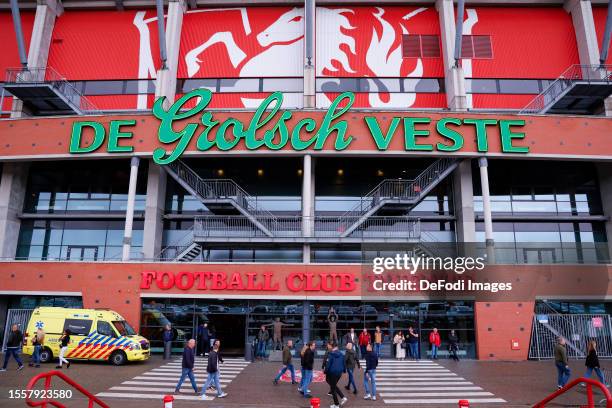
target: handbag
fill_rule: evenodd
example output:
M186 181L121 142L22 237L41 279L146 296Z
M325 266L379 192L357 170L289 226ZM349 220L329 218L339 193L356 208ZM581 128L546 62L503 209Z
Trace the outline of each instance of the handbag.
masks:
M406 341L405 340L401 342L400 346L402 349L406 349L407 347Z

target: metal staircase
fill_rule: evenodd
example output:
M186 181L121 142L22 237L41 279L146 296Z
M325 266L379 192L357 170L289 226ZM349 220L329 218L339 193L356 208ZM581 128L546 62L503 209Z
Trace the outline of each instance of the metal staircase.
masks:
M413 208L420 202L448 175L456 168L459 162L457 159L443 158L435 161L414 179L410 180L396 179L385 179L366 195L361 198L359 204L339 217L339 227L343 229L342 238L349 235L372 215L374 215L384 207L393 206L401 206L407 211Z
M612 65L572 65L551 83L524 108L518 113L523 114L593 114L601 111L604 100L612 94Z
M176 160L164 167L169 175L192 195L200 200L212 213L221 215L236 214L241 214L248 219L268 237L272 237L277 223L276 217L270 212L262 208L259 204L256 197L251 196L234 181L230 179L203 179L193 170L180 160Z
M84 96L77 90L73 84L50 67L37 67L25 68L7 68L4 89L14 96L20 99L29 111L34 115L83 115L95 113L98 109Z

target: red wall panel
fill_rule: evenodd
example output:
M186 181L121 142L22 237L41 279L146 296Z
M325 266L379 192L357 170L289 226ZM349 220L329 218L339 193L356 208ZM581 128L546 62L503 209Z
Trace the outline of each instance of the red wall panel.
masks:
M607 15L607 7L593 7L593 14L599 49L601 50L601 46L603 41L603 36L604 34ZM608 57L606 60L606 64L610 64L612 60L612 41L610 48L609 46Z
M472 105L474 108L493 109L521 109L523 108L536 97L536 95L500 94L472 94Z
M50 48L48 65L67 78L73 80L133 79L154 77L154 71L160 67L156 19L154 11L67 11L57 19ZM136 26L142 16L141 30Z
M405 96L410 95L416 96L414 103L410 107L411 109L428 108L437 108L442 109L447 107L446 95L443 93L420 93L416 94L401 94ZM355 100L352 108L370 108L372 105L369 100L369 93L355 93ZM325 93L325 97L332 101L341 93ZM378 95L384 103L389 99L391 94L387 93L382 93ZM320 107L326 107L330 105L326 103L326 106L317 106Z
M470 31L472 35L492 35L493 59L471 59L471 72L466 72L466 77L483 78L556 78L571 65L579 63L579 59L575 35L570 15L560 7L550 8L485 7L477 7L468 11L467 17L469 22L470 12L476 11L477 20Z
M5 72L7 68L18 67L20 66L16 35L14 29L11 12L0 12L0 38L2 38L2 43L0 55L0 82L4 82L5 78ZM28 52L32 31L35 13L26 11L20 11L23 34L26 45L26 53Z

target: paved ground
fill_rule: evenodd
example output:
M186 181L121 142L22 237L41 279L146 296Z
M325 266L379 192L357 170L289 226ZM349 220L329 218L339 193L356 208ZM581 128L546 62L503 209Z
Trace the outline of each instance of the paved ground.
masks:
M551 361L517 363L472 361L468 360L457 363L445 360L415 363L384 360L379 368L377 381L379 400L374 402L363 400L363 372L358 372L356 378L359 391L357 395L347 393L349 401L346 407L456 407L456 399L464 397L472 401L472 406L489 407L528 407L555 389L556 373ZM62 371L105 400L110 407L131 408L161 405L161 396L172 391L179 374L178 358L167 362L156 356L145 363L116 367L105 364L91 363L73 363L70 369ZM189 383L184 384L180 398L174 404L174 408L204 406L215 408L264 408L310 407L308 403L289 382L282 382L276 387L271 381L280 366L276 363L262 362L248 363L238 359L229 359L222 367L222 387L229 395L224 399L216 399L212 393L206 402L195 398ZM40 369L27 368L19 372L15 371L15 363L11 361L10 370L0 374L0 407L26 407L24 400L10 398L10 391L24 389L27 383L35 374L53 369L53 365L47 365ZM586 402L585 389L576 389L561 398L550 407L577 406ZM317 382L311 388L313 395L321 398L323 408L329 407L328 386L323 382ZM63 400L67 407L87 407L84 397L74 393L71 400ZM583 362L573 361L571 365L573 377L583 373ZM205 379L202 369L203 362L198 362L196 373L197 382L200 387ZM53 379L53 389L67 389L61 383ZM612 368L612 362L605 362L604 366ZM317 360L315 368L320 368L321 360ZM342 386L347 381L343 377Z

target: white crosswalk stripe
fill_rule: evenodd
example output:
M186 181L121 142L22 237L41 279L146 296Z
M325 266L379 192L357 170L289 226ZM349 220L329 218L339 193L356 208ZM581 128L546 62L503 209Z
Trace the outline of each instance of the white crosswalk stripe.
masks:
M457 406L459 400L466 399L471 404L492 404L505 403L505 399L495 398L494 394L485 390L453 372L447 368L431 360L424 360L420 361L381 361L376 370L376 378L377 392L385 404L398 404L411 405L430 404L434 406L452 405ZM364 360L361 366L365 366Z
M97 396L108 398L155 399L163 399L164 395L173 393L182 371L181 360L175 360L140 374L111 388L104 392L98 393ZM242 359L224 359L224 363L220 364L220 383L224 389L229 384L251 363ZM198 387L202 386L207 377L206 368L207 358L196 357L196 362L194 371ZM201 400L200 396L195 394L187 377L181 388L181 394L174 395L174 399L189 400ZM214 400L217 393L209 389L206 393L206 400Z

